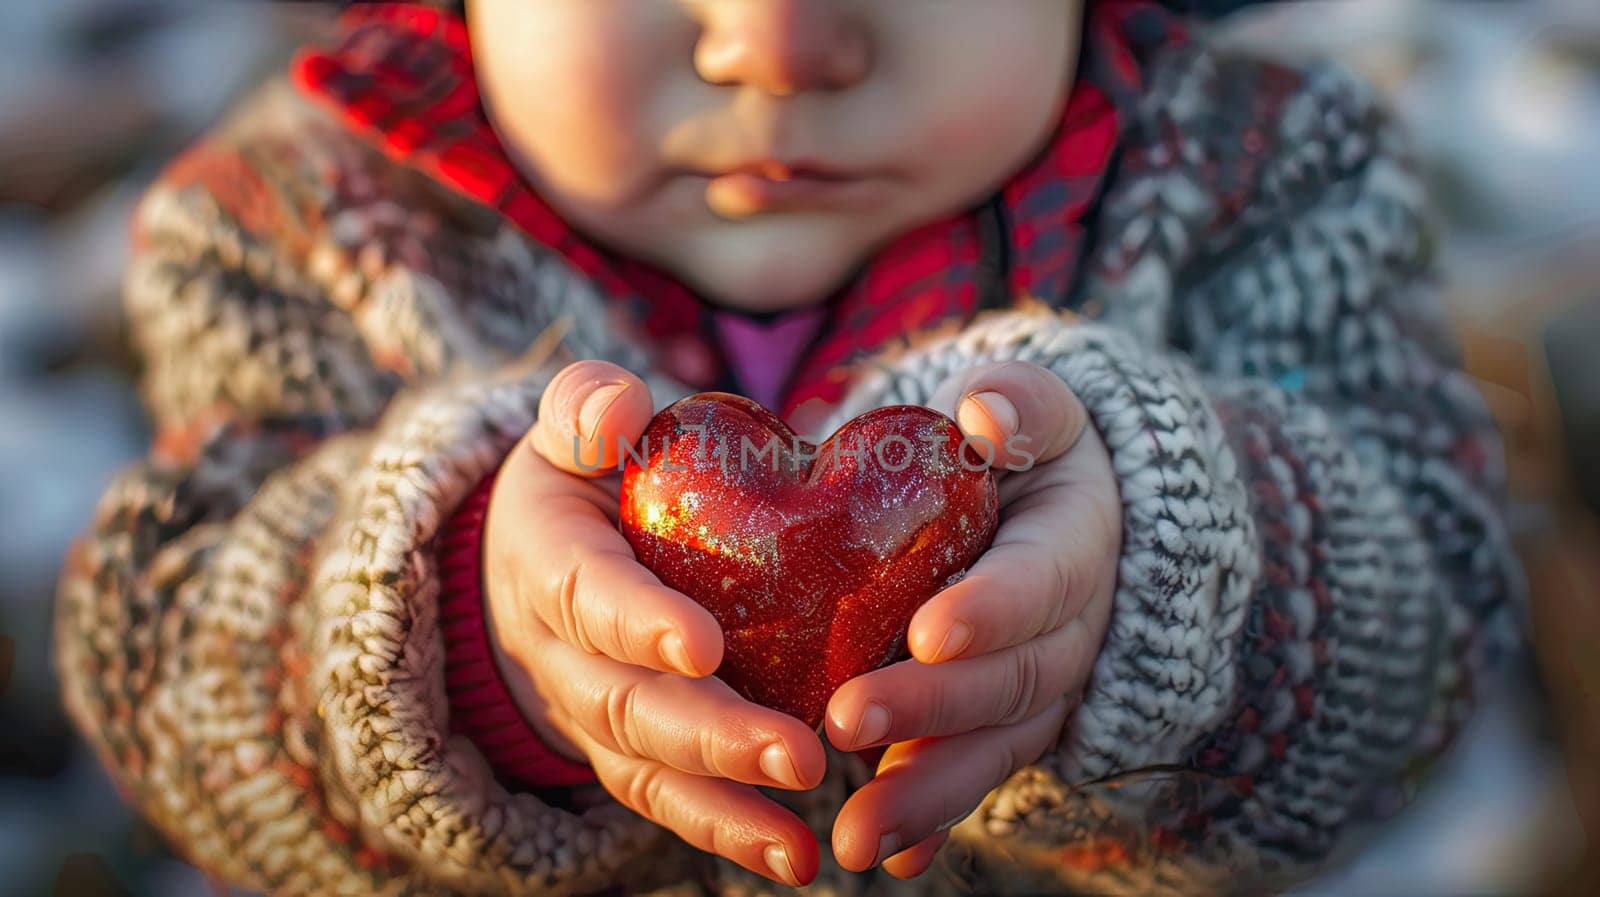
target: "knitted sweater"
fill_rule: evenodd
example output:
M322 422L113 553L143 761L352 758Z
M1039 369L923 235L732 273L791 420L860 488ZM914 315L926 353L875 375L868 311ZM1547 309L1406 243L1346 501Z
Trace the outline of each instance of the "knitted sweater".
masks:
M851 367L825 429L878 404L925 401L936 384L965 366L1018 358L1052 369L1082 398L1110 452L1123 504L1123 548L1109 634L1057 748L998 787L953 833L933 873L909 884L824 863L814 893L1184 893L1271 888L1309 874L1401 806L1463 721L1524 586L1504 528L1501 451L1484 404L1459 369L1429 276L1423 194L1399 135L1367 91L1332 67L1292 70L1195 43L1155 59L1118 128L1118 164L1096 191L1075 276L1027 305L939 323ZM773 893L784 889L697 851L624 809L598 787L506 788L473 740L453 733L440 605L440 530L532 423L543 384L567 360L603 357L640 372L663 404L692 389L634 327L611 285L503 214L394 159L286 83L272 82L167 173L139 205L125 302L158 437L146 458L118 476L67 561L59 591L55 650L68 710L128 797L190 861L228 880L277 894ZM808 793L775 793L826 837L843 798L872 774L862 757L832 753L824 784ZM1040 236L1012 231L1010 252L1025 258Z

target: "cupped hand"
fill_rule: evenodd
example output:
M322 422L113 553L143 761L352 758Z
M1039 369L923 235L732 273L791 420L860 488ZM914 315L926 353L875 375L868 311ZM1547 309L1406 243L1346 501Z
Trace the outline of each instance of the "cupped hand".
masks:
M507 460L493 486L485 530L485 590L496 662L523 714L553 750L590 765L601 785L620 802L690 843L781 882L797 886L813 879L819 863L817 839L800 819L758 792L755 785L797 790L815 787L824 774L825 754L818 736L796 718L748 702L712 674L722 660L722 632L711 614L640 566L618 528L619 444L638 440L653 413L648 387L632 373L604 362L578 362L560 371L541 398L538 419Z
M1070 709L1085 684L1107 627L1121 546L1121 504L1110 458L1082 403L1057 376L1034 364L1006 362L968 370L940 386L928 404L954 417L1000 478L1001 520L993 542L962 579L933 596L915 614L907 630L912 659L851 679L831 697L825 723L828 739L842 751L888 744L873 780L855 792L840 810L832 835L833 852L843 868L860 871L881 863L890 874L911 878L928 868L951 827L972 811L992 789L1056 745Z

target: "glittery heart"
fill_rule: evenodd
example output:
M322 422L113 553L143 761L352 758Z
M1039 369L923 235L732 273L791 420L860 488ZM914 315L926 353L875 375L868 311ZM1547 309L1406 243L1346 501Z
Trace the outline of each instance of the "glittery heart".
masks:
M661 410L627 459L621 490L620 526L639 559L667 585L693 598L713 614L725 634L725 655L717 674L744 697L818 725L831 693L846 680L894 661L902 652L908 623L916 608L965 570L990 543L999 518L995 481L951 419L921 406L890 406L860 415L818 446L800 439L777 417L751 400L725 393L700 393Z

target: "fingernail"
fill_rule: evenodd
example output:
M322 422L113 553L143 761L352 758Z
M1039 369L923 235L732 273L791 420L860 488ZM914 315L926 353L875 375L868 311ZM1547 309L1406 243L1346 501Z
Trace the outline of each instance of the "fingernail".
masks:
M899 852L901 845L901 835L897 832L891 832L881 835L876 855L873 861L873 865L881 864L885 860Z
M995 391L984 391L966 396L979 406L972 411L968 412L969 403L963 402L962 408L958 410L958 423L969 433L976 427L982 425L983 421L965 416L971 413L985 415L991 424L1005 434L1013 434L1017 432L1020 425L1019 415L1013 403L1002 394Z
M933 662L939 662L960 653L971 643L973 636L972 628L963 622L956 622L950 628L932 657Z
M789 787L801 788L803 784L791 756L781 744L772 744L763 750L759 759L760 768L768 777Z
M662 637L658 649L662 660L669 666L687 675L693 675L695 671L691 660L682 637L676 633L670 633Z
M869 702L863 711L851 741L853 747L860 747L878 741L886 735L890 727L890 715L887 709L878 703Z
M579 411L577 423L578 432L586 442L592 439L603 413L620 395L627 387L627 383L613 383L599 386L584 401Z
M800 882L788 858L786 849L780 844L774 843L767 846L764 851L764 858L770 870L781 880L793 887L800 887Z

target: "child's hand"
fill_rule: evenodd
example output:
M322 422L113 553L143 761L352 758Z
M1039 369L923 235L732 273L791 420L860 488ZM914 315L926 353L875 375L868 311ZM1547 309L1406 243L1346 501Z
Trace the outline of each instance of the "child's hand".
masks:
M881 861L889 873L906 878L924 872L946 837L946 829L974 809L989 792L1054 745L1092 667L1107 625L1121 546L1121 500L1107 450L1078 399L1057 376L1035 365L1013 361L968 371L941 386L929 404L954 416L967 436L984 435L997 450L991 464L999 469L1028 463L1020 451L1006 451L1006 443L1036 456L1029 470L1000 474L1001 522L992 545L960 582L938 593L915 613L907 637L914 658L858 677L841 686L830 700L826 720L828 739L844 751L889 743L875 778L851 796L837 816L832 839L836 859L847 869L864 870Z
M645 383L616 365L584 361L560 371L541 399L538 422L517 446L497 478L488 510L485 539L485 588L497 663L523 713L552 749L590 764L601 784L619 801L698 847L792 886L811 880L818 867L819 844L804 822L761 795L752 785L797 789L816 787L824 774L825 753L817 735L794 717L747 702L711 674L722 660L722 632L711 614L640 566L618 528L618 440L637 441L652 415L653 403Z

